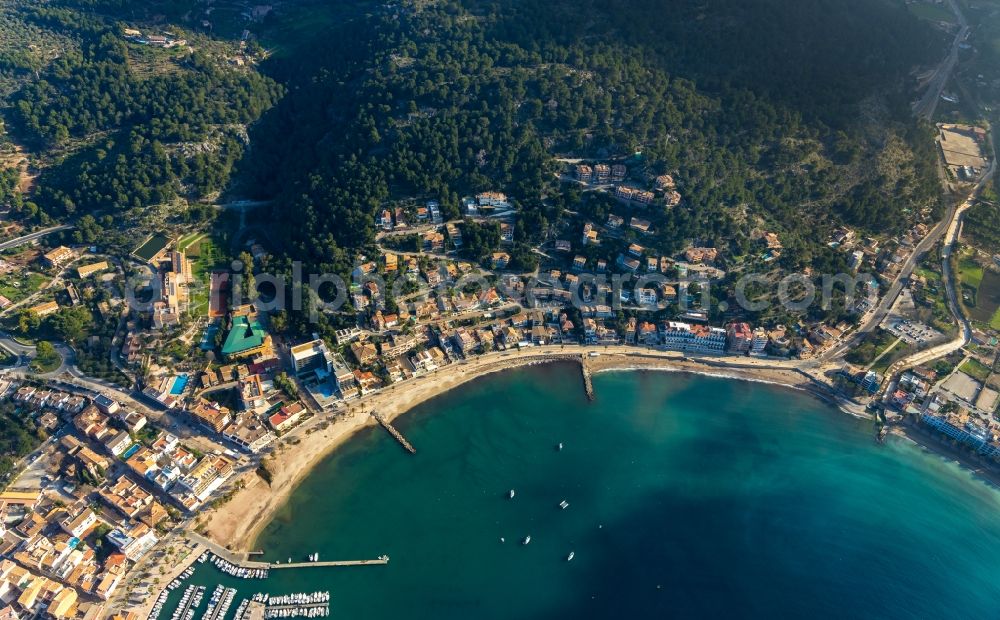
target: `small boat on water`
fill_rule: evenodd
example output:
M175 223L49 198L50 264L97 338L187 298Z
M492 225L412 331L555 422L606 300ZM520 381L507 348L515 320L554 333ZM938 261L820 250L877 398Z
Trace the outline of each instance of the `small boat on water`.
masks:
M525 537L522 542L522 545L526 545L530 543L531 539L531 536L529 535Z
M515 496L515 491L514 489L510 489L509 492L509 499L513 499Z
M573 560L573 559L575 556L575 552L573 551L571 551L568 555L566 559L567 562Z
M563 443L561 442L560 441L557 445L557 449L558 451L562 451L563 449Z
M505 539L504 537L500 537L500 541L501 543L505 543Z
M569 504L566 500L562 500L559 504L559 507L562 509L566 509L569 505Z

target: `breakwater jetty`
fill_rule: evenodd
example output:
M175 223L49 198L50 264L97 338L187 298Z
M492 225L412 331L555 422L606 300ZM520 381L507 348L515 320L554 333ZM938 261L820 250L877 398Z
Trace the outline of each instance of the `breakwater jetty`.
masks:
M580 362L581 370L585 393L589 401L595 401L595 394L592 379L592 374L587 363L587 359L585 356L581 356Z
M365 560L319 561L275 563L248 560L246 553L240 553L229 551L206 538L193 532L186 532L187 537L207 548L210 553L238 568L253 570L261 569L266 570L277 569L317 567L336 567L382 565L389 564L389 555L383 555L375 559ZM255 551L254 554L260 554L264 551Z
M381 414L373 410L370 415L375 418L378 423L384 428L411 454L415 454L416 450L400 432Z

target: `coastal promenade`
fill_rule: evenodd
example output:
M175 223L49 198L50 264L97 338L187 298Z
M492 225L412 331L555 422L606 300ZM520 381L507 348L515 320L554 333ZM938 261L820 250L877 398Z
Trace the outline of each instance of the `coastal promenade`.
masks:
M239 566L247 568L269 568L271 564L263 562L256 562L248 560L249 554L245 552L232 551L216 543L212 540L193 531L186 531L185 536L190 540L203 546L209 551L230 563Z
M134 573L138 574L144 570L151 570L154 565L167 572L156 575L156 586L161 590L193 564L205 549L205 545L188 538L190 546L185 542L183 537L172 534L166 540L166 547L177 552L169 554L170 560L161 551L146 557L137 564ZM156 593L143 595L141 605L136 606L129 595L137 586L147 590L155 585L145 580L138 583L128 582L113 595L108 604L111 610L128 609L137 613L140 618L147 618L157 598Z
M385 565L389 563L389 557L384 557L371 560L356 560L304 562L280 564L270 564L268 568L275 569L303 568L310 567L337 567L358 566Z
M837 400L834 394L822 394L814 374L820 371L818 361L786 360L702 355L627 345L588 347L576 345L549 345L494 352L469 359L456 361L431 372L365 396L341 408L322 412L312 417L276 444L267 462L273 474L270 484L251 472L242 475L243 488L234 493L230 500L207 514L206 534L212 541L232 541L227 551L231 554L252 549L256 538L298 484L322 460L361 429L380 424L370 413L376 411L388 422L426 401L480 377L520 367L557 362L585 363L588 374L614 370L645 369L695 373L770 383L804 390L822 397L829 402ZM845 411L858 416L858 408L838 402ZM602 398L599 390L592 393L595 400Z

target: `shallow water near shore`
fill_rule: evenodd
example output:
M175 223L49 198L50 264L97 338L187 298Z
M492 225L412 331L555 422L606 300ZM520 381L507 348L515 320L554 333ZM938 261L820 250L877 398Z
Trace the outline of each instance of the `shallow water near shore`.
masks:
M875 618L994 617L1000 590L1000 493L959 467L895 437L881 447L873 441L871 423L852 419L804 393L756 383L672 373L634 371L601 373L593 377L597 398L592 404L583 396L578 365L552 364L486 377L424 404L395 422L419 452L409 456L382 428L365 429L315 469L256 542L268 559L302 561L316 551L322 560L370 559L388 553L388 566L275 570L266 582L234 580L203 564L189 583L238 586L237 601L259 591L275 594L329 589L332 617L366 618L749 617L866 617ZM176 590L160 617L168 619L182 590Z

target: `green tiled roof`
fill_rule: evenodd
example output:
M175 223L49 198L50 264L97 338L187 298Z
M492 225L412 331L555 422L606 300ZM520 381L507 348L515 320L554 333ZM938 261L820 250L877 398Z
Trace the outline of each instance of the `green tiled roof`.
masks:
M262 345L267 333L257 319L251 322L244 316L233 317L232 328L229 332L222 347L223 355L228 356L240 353Z

